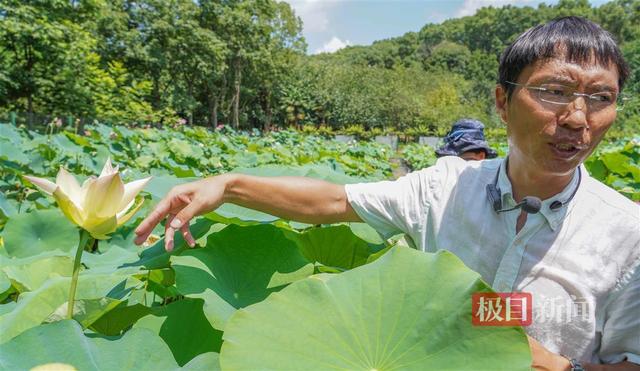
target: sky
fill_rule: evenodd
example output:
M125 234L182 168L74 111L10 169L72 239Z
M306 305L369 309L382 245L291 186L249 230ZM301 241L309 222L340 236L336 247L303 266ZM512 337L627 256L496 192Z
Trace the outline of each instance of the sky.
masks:
M374 41L399 36L410 31L419 31L426 23L440 23L445 20L474 14L477 9L484 6L492 6L497 7L509 4L517 6L528 6L537 7L539 3L554 4L559 0L385 0L284 0L292 6L295 12L303 20L303 33L308 45L307 54L315 54L323 52L333 52L349 45L369 45ZM608 0L589 0L593 6L600 6Z

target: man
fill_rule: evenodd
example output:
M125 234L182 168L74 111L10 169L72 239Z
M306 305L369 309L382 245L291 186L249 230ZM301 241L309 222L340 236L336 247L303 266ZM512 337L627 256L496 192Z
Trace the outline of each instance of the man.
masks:
M480 121L472 119L461 119L454 123L450 132L445 136L443 145L435 151L437 157L450 156L458 156L466 160L481 160L494 158L498 156L494 150L490 148L484 137L484 125Z
M534 322L524 330L529 334L534 368L556 370L600 369L605 370L640 370L640 207L591 177L581 164L595 148L615 120L617 107L616 99L628 75L628 69L616 44L608 33L592 22L578 17L566 17L532 28L521 35L504 51L499 68L499 82L495 91L497 112L506 124L510 147L507 160L467 161L452 156L442 157L435 165L393 181L343 186L306 178L292 177L267 178L226 174L175 187L137 229L137 243L142 243L157 223L166 218L166 248L172 249L174 232L179 229L190 245L195 244L187 229L189 220L226 202L256 209L288 219L316 224L346 221L366 221L386 237L404 231L420 250L432 252L441 249L452 251L500 292L522 291L533 294Z

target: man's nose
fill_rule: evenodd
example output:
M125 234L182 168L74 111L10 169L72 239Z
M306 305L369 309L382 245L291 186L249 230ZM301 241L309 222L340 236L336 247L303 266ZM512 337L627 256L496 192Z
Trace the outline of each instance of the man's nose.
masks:
M578 96L569 104L567 106L565 110L565 117L561 121L561 125L565 126L572 129L589 129L589 126L587 118L588 111L588 107L586 99L582 96Z

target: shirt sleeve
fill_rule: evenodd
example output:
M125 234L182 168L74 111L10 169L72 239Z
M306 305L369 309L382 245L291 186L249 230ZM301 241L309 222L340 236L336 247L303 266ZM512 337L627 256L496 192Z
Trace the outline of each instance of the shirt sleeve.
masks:
M414 238L425 227L427 214L431 205L441 192L444 180L451 171L452 164L460 165L459 160L464 164L464 160L456 157L445 157L438 160L434 166L419 171L413 172L394 181L385 181L369 183L349 184L345 186L348 201L358 215L381 234L385 239L400 233L405 233Z
M636 364L640 364L640 263L630 275L630 280L619 290L613 293L605 310L605 319L602 336L599 357L604 363L617 363L625 360Z

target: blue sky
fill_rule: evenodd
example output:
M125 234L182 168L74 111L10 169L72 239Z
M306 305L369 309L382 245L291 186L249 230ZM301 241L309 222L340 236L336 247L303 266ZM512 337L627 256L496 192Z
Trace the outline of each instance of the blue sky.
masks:
M409 31L417 31L428 23L439 23L447 19L473 14L479 8L485 6L502 6L507 4L537 7L539 3L554 4L559 0L451 0L447 1L443 0L284 0L292 5L297 15L302 18L304 25L303 32L308 44L308 53L331 52L348 45L367 45L376 40L399 36ZM607 2L606 0L590 0L591 5L598 6Z

